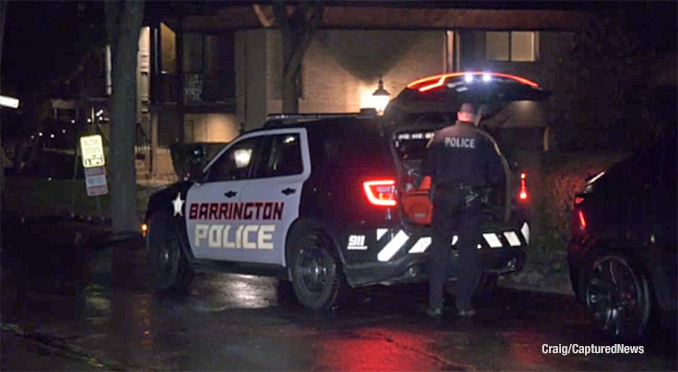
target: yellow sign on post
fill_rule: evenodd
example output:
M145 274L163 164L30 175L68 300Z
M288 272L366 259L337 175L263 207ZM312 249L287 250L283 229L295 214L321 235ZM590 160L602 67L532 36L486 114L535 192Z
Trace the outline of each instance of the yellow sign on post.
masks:
M80 143L83 165L86 168L100 167L105 165L103 144L101 135L92 135L88 136L84 136L80 138Z

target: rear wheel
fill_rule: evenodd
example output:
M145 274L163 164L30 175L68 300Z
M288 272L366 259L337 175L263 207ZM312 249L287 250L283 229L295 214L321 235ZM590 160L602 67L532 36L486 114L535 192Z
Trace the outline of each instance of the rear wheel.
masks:
M584 295L587 306L593 317L596 324L604 333L614 337L629 339L642 337L645 333L649 322L651 309L651 294L646 276L627 257L614 253L600 255L592 265L587 275Z
M315 310L326 310L331 308L338 302L341 292L345 286L341 265L329 239L324 236L320 230L305 230L299 234L297 238L292 240L290 259L292 282L296 297L303 306Z
M157 214L150 217L146 238L149 262L151 267L154 286L157 291L169 291L177 293L187 293L194 275L194 273L184 253L181 248L177 232L171 224L170 220L163 216Z

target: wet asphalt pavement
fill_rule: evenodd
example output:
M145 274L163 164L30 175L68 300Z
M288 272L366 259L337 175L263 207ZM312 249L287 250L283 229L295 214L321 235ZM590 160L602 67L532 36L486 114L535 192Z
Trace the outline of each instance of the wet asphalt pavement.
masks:
M269 278L223 274L201 274L196 277L188 297L160 296L152 292L143 250L139 241L114 244L112 250L105 249L106 244L89 233L74 233L73 225L51 221L8 228L3 225L2 266L2 370L251 370L366 371L507 370L678 370L674 345L659 340L645 346L645 354L571 355L543 354L543 345L640 345L602 339L596 333L582 306L569 296L499 288L477 300L478 314L472 321L455 318L452 304L441 321L433 321L425 316L427 289L425 285L393 286L376 286L353 291L348 300L333 312L320 314L307 311L294 301L290 286ZM81 244L87 239L94 244Z

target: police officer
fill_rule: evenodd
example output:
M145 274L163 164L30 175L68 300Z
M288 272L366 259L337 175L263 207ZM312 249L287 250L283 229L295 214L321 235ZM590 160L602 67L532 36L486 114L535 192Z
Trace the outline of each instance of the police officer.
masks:
M458 291L456 299L456 305L460 316L471 317L475 314L471 300L481 273L479 269L477 249L481 236L481 196L482 190L503 180L504 174L499 149L492 137L477 127L481 117L477 105L472 103L463 103L457 114L456 125L441 128L429 142L426 157L422 165L422 174L430 176L432 181L431 192L433 206L432 223L433 232L429 266L430 276L430 286L428 315L435 317L442 315L443 301L443 289L448 277L448 272L452 233L456 231L458 236L457 247L458 253Z

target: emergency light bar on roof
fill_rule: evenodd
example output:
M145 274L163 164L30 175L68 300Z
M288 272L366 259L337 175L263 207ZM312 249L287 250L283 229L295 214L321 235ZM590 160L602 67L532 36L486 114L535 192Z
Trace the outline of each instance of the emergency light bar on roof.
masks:
M513 75L493 72L472 71L470 72L456 72L431 76L416 80L408 84L407 88L412 89L416 89L423 92L436 88L444 86L447 80L456 78L463 79L465 83L473 83L478 75L482 78L478 79L486 83L498 78L503 80L507 79L536 88L539 86L536 83L527 79Z
M291 114L280 113L268 115L268 121L265 127L276 124L288 124L325 119L329 119L353 117L377 117L377 112L373 109L361 109L360 113L313 113Z

